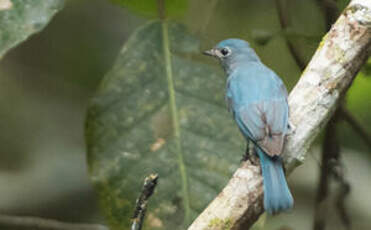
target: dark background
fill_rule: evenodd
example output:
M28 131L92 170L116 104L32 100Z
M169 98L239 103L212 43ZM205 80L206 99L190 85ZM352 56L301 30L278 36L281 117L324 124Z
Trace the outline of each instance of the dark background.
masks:
M102 222L94 193L88 179L83 131L85 114L88 102L100 81L113 64L116 56L131 33L148 19L104 0L71 0L65 2L65 8L55 16L46 28L9 52L0 62L0 152L0 213L39 216L74 222ZM284 80L290 90L300 76L300 71L287 46L286 40L289 39L295 46L301 58L306 61L310 59L326 29L325 19L317 1L289 0L284 12L290 18L290 28L282 32L274 1L241 0L237 1L203 1L191 0L185 15L176 19L180 22L185 23L192 32L202 38L201 47L205 49L211 47L221 40L230 37L239 37L250 41L264 63L276 71ZM340 139L347 178L351 182L352 192L347 202L355 229L370 229L371 201L368 196L371 185L369 178L371 174L370 151L366 145L347 123L341 122L337 133ZM289 226L293 229L310 229L311 227L320 158L319 153L321 138L318 139L307 157L306 163L295 171L289 179L296 201L295 214L282 215L269 221L269 229L277 229L281 226ZM346 106L367 132L371 131L371 101L369 92L371 88L371 71L363 70L356 79L346 97ZM332 223L329 229L339 229L339 220L335 213L330 219ZM347 1L339 2L338 6L341 11Z

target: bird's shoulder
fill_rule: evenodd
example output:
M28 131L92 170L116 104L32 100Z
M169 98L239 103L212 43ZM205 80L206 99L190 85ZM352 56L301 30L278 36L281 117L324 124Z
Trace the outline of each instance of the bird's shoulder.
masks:
M253 103L257 101L263 101L281 99L287 99L287 91L282 81L275 72L270 69L261 63L251 63L248 65L241 65L236 68L229 74L227 82L227 92L232 100L236 100L240 103Z

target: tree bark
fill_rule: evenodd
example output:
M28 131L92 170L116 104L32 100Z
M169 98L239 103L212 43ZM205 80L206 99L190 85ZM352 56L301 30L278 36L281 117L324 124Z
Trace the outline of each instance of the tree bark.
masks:
M318 48L289 97L290 115L290 123L294 126L293 131L287 138L284 151L284 157L287 174L303 162L308 149L316 136L328 121L335 110L339 99L349 88L354 78L369 55L371 42L371 0L353 0L343 12L327 34L323 39ZM187 230L248 229L258 218L263 211L263 196L262 179L259 166L255 166L248 162L244 162L234 174L227 185L223 190L198 217Z

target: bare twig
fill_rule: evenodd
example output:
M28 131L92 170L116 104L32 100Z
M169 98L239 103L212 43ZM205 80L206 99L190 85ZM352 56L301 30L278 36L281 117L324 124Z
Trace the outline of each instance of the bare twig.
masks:
M371 43L371 2L367 0L353 0L339 18L325 37L303 73L301 78L289 96L290 116L290 122L295 128L294 132L288 136L284 150L284 156L288 174L303 161L310 145L321 129L327 122L335 110L339 100L349 87L357 73L366 60ZM187 230L213 230L227 228L232 230L247 229L255 222L263 211L262 202L263 195L262 180L259 166L255 166L245 161L223 190L198 217Z
M317 192L315 212L313 230L321 230L325 229L326 222L328 210L324 208L326 203L326 199L329 193L329 184L331 171L333 166L332 161L338 158L340 151L340 146L336 134L336 124L338 120L339 113L337 111L327 125L325 133L324 142L322 152L322 162L321 167L320 178Z
M8 215L0 214L0 229L8 229L27 230L31 229L36 230L109 230L109 228L103 225L97 224L74 223L70 223L37 217L17 216ZM147 203L149 198L152 194L157 183L158 175L151 175L146 177L140 197L138 198L136 208L134 213L133 220L132 230L140 230L142 225L145 214Z
M336 208L337 206L338 213L343 224L348 230L351 229L351 221L349 215L345 206L345 201L351 190L351 188L349 182L345 180L344 173L344 168L339 158L335 163L332 168L332 175L335 180L340 184L340 189L337 195L336 204Z
M321 8L322 11L325 18L326 30L328 31L336 20L339 14L339 10L334 0L317 0L318 3Z
M79 224L62 222L54 220L47 219L36 217L15 216L7 215L0 215L0 229L8 229L27 230L31 229L36 230L108 230L108 227L102 225L96 224Z
M145 215L147 207L147 204L150 197L152 195L157 184L158 176L157 174L152 174L145 178L142 190L138 199L137 199L135 208L133 216L133 220L131 228L131 230L141 230Z
M288 8L283 5L285 3L281 0L275 0L276 7L279 18L280 24L283 31L287 30L287 29L289 26L289 13L286 11L283 10ZM307 63L302 59L298 51L295 47L293 43L292 43L286 38L285 37L285 41L288 48L297 65L298 65L301 70L305 70L303 69L305 68Z
M344 171L342 163L341 165L340 144L337 138L336 131L337 123L341 117L341 112L339 108L334 116L329 122L326 128L322 156L321 174L317 194L314 223L313 228L315 230L323 230L325 229L328 210L325 206L326 204L326 200L330 192L330 188L329 183L332 178L340 184L340 188L339 193L337 196L336 203L337 211L339 215L342 222L346 228L346 229L350 229L351 225L350 219L345 207L345 199L350 191L350 187L349 183L345 180L343 171Z

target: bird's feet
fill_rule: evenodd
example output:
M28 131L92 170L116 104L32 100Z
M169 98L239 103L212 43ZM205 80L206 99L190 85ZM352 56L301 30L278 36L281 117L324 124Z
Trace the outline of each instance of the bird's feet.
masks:
M251 147L250 148L248 144L245 152L245 153L242 157L241 162L248 161L250 161L250 163L256 166L257 165L259 165L259 159L257 155L254 150L253 146Z

